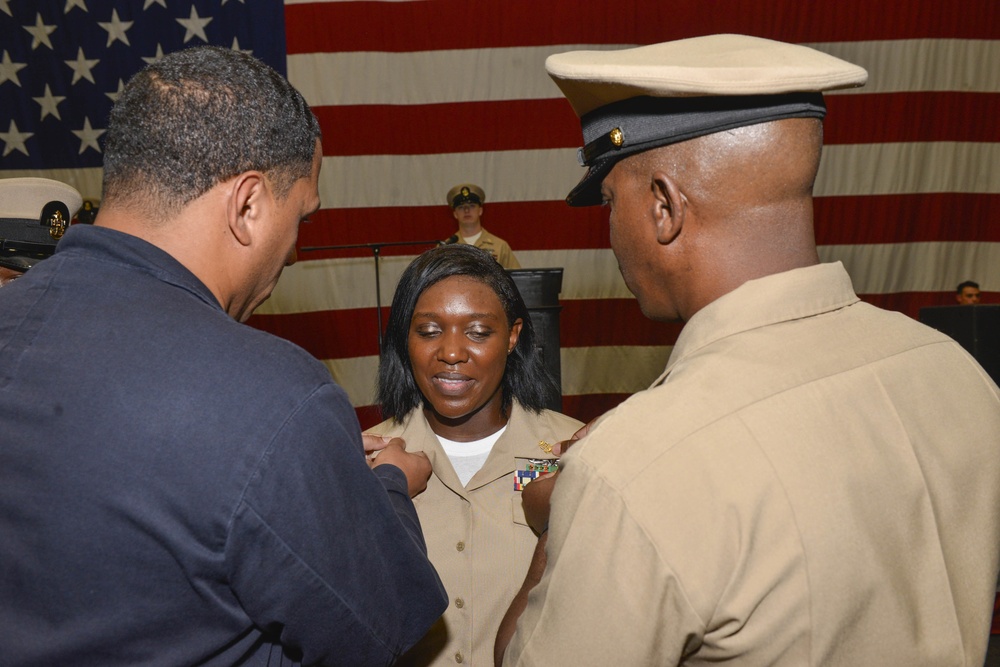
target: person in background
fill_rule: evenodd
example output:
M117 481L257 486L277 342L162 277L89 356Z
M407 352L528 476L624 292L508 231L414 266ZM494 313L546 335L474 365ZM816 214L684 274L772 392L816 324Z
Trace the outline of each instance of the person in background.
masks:
M587 173L566 199L573 206L605 204L609 209L610 242L626 284L649 319L686 322L659 380L595 422L563 457L544 541L518 599L526 602L508 646L508 623L498 633L497 658L505 665L953 665L983 665L1000 557L1000 388L955 341L901 314L886 312L859 300L841 263L820 264L814 236L812 194L820 162L825 91L864 84L864 69L807 47L740 35L713 35L623 50L572 52L550 56L545 65L581 119Z
M20 277L39 261L52 255L58 242L81 206L82 197L76 189L64 183L45 178L26 177L0 179L0 287Z
M459 224L459 231L447 240L446 244L458 243L472 245L487 252L505 269L517 269L522 268L506 241L492 234L482 227L481 220L485 198L484 192L479 186L467 183L454 186L447 194L447 201L452 210L453 215Z
M72 225L52 256L0 291L0 615L5 665L54 665L387 665L415 643L442 613L447 601L425 547L411 498L425 486L431 467L425 456L405 453L402 442L368 438L367 447L382 454L369 463L355 412L324 366L298 346L242 324L268 296L294 254L299 224L320 207L318 184L322 153L319 124L301 95L280 74L243 52L203 46L169 54L131 78L112 109L104 148L103 199L94 225Z
M484 251L467 245L447 245L423 252L404 271L394 295L378 376L378 401L387 420L370 430L378 435L403 437L409 451L426 452L434 469L426 491L414 500L431 556L449 595L449 608L424 640L401 662L411 665L490 665L497 626L521 582L537 540L525 518L519 489L532 460L549 461L549 445L570 437L582 425L577 420L543 408L545 398L554 387L542 364L530 315L510 275Z
M972 305L980 303L980 292L979 283L969 280L959 284L956 289L956 300L959 305Z

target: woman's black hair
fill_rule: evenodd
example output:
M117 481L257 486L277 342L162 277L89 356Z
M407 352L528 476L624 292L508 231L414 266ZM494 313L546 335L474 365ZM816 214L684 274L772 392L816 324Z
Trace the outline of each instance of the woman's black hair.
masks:
M522 326L517 344L508 357L501 385L503 413L508 415L514 399L526 409L536 412L543 410L547 397L558 392L554 382L543 366L540 353L536 348L535 333L528 310L512 278L487 252L470 245L454 244L436 247L421 254L404 271L395 291L382 347L377 386L377 401L380 405L383 418L400 422L413 409L423 404L424 400L414 378L408 350L408 338L411 320L419 297L426 289L448 277L465 276L489 286L498 297L506 314L508 326L512 326L517 319L522 319Z

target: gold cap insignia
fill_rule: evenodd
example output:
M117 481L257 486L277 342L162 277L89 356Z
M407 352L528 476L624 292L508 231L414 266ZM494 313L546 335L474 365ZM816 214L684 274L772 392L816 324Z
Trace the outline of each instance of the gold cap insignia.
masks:
M53 239L58 240L62 238L68 226L68 222L61 211L57 210L48 218L49 234Z

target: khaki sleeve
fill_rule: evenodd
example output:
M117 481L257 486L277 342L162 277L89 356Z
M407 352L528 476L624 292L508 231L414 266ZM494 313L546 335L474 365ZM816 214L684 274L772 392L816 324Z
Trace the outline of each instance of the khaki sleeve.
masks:
M573 459L560 478L553 499L553 512L548 545L548 566L539 585L533 590L505 656L504 665L528 665L532 666L582 664L605 665L676 665L700 644L704 631L703 624L688 602L679 580L631 515L621 497L579 459Z
M518 269L522 268L518 261L511 250L508 244L504 243L500 251L499 262L505 269Z

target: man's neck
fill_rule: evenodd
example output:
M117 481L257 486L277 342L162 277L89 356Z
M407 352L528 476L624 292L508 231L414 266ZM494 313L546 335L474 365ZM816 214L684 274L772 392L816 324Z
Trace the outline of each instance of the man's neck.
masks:
M477 222L473 223L460 223L460 233L463 238L467 238L479 234L482 230L481 223Z

